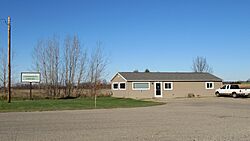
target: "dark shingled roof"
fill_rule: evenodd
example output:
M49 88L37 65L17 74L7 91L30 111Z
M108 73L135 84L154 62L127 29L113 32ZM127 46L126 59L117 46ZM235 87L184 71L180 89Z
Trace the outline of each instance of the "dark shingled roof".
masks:
M147 72L119 72L119 74L123 76L127 81L209 81L220 82L223 80L209 73L205 73L189 72Z

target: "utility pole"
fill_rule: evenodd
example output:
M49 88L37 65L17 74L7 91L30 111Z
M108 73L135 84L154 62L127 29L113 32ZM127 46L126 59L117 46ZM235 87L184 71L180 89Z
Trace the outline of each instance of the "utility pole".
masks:
M8 103L12 102L11 101L11 20L9 15L8 17Z

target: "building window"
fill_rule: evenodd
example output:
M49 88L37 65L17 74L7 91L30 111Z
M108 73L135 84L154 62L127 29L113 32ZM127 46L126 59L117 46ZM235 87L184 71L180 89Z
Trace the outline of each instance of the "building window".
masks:
M164 82L164 90L173 90L173 82Z
M116 82L115 81L112 85L112 89L114 90L118 90L118 83Z
M126 90L126 83L122 83L124 82L120 83L119 84L119 89L122 90Z
M150 83L148 82L132 82L132 89L135 90L149 90L150 88Z
M206 89L214 89L214 82L206 82L205 85Z

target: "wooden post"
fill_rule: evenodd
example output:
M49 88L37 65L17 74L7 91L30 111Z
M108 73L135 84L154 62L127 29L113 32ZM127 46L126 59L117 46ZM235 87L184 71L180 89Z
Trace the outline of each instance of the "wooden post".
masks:
M9 15L8 17L8 103L12 102L11 101L11 22L10 24L11 20Z
M96 109L97 100L97 96L96 93L94 98L95 102L95 107Z
M32 82L30 82L30 100L33 100L32 95Z
M95 84L94 91L95 96L94 94L95 98L94 96L95 104L95 109L97 105L97 95L96 91L97 87L96 89L97 86L95 82L94 86Z

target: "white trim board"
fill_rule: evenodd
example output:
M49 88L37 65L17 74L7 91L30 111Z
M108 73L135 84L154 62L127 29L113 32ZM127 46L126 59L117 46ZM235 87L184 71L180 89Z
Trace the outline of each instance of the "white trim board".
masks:
M112 86L112 90L119 90L119 82L113 82L111 88ZM114 89L113 85L114 87L114 84L117 84L118 85L117 89Z
M126 90L127 86L126 82L119 82L118 86L119 84L118 88L119 86L119 90ZM125 88L120 88L120 84L123 83L125 84Z
M173 82L163 82L163 89L166 90L173 90ZM166 89L165 86L166 83L170 83L171 85L171 89Z
M154 82L154 97L162 97L163 96L162 83L163 82ZM156 95L156 83L160 83L161 87L161 95Z
M205 82L205 89L209 89L207 90L211 89L214 89L214 82ZM212 87L211 88L207 88L207 84L209 83L212 83Z
M150 90L150 82L132 82L132 90ZM148 88L134 88L134 83L148 83Z

